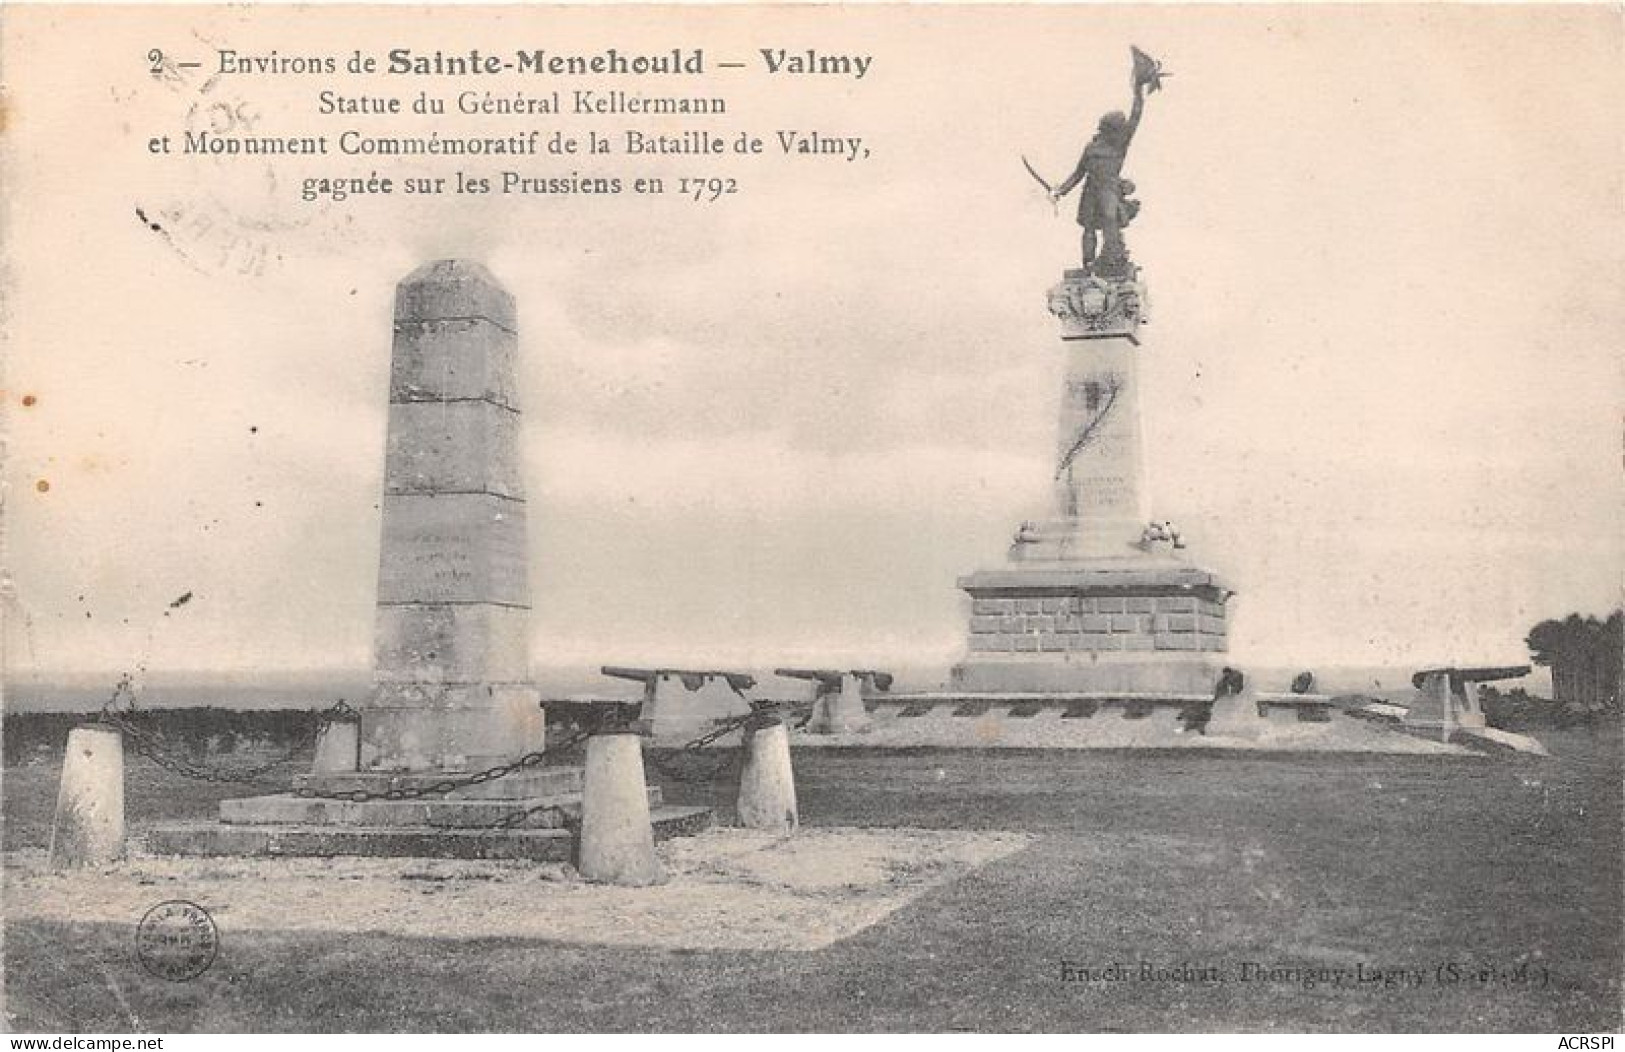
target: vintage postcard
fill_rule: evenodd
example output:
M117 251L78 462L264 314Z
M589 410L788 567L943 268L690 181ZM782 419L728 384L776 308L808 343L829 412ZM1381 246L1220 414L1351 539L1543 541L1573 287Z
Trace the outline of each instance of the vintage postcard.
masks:
M1622 338L1625 334L1621 13L1617 5L21 6L0 11L3 852L4 1020L14 1048L151 1048L209 1033L1549 1033L1539 1047L1607 1049L1622 1024Z

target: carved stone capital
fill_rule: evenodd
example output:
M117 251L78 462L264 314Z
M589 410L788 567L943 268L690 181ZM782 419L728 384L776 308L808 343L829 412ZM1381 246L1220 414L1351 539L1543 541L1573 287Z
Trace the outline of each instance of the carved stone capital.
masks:
M1145 290L1135 270L1121 277L1092 274L1084 270L1067 270L1062 281L1048 291L1048 308L1062 323L1062 339L1095 339L1121 337L1137 343L1138 326L1145 318Z

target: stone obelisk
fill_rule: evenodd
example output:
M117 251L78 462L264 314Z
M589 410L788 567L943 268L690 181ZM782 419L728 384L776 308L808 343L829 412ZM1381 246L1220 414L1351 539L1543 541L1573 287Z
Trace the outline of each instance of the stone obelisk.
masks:
M1059 324L1063 382L1051 504L1044 516L1021 523L1003 567L978 572L958 581L972 599L967 658L952 670L954 687L971 692L1066 692L1147 695L1211 694L1227 644L1226 602L1231 594L1216 574L1188 562L1181 538L1172 524L1151 522L1144 480L1138 365L1146 290L1122 240L1122 229L1139 209L1119 171L1142 112L1145 91L1160 88L1161 67L1136 49L1133 115L1107 114L1071 177L1050 192L1056 200L1081 183L1078 221L1084 229L1084 266L1067 270L1048 294L1048 308Z
M514 300L481 265L459 260L441 260L418 269L400 283L396 293L376 617L375 686L355 722L325 723L311 774L294 779L294 792L222 800L218 823L181 822L147 829L147 846L156 853L209 856L400 856L561 860L574 857L573 817L590 811L611 845L646 841L701 830L709 823L709 809L660 806L659 789L646 789L633 741L633 780L585 788L582 768L541 763L545 729L539 694L529 683L526 509L521 467L521 420L515 382L516 330ZM617 882L638 874L618 868L606 875Z
M399 284L396 295L376 619L375 688L361 712L361 770L411 771L479 769L541 747L543 726L535 692L527 686L529 598L526 558L526 510L520 452L521 418L516 386L517 331L514 300L481 265L463 260L440 260L417 269Z

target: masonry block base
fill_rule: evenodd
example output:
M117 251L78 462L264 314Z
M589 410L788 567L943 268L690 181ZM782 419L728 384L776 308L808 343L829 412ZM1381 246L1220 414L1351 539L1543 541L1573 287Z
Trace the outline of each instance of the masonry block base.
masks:
M966 658L952 670L952 688L977 692L1041 692L1210 693L1226 661L1229 591L1213 573L1173 560L1104 559L1074 564L1021 566L972 574L958 583L972 598Z

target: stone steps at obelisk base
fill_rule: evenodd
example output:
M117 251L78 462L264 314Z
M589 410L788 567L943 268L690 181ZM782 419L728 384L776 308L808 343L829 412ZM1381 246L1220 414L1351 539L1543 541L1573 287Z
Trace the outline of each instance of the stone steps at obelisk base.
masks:
M585 770L580 766L544 766L519 770L511 774L475 784L463 785L441 795L447 800L532 799L582 792ZM360 771L356 772L331 772L297 776L292 780L296 789L311 789L325 794L360 791L377 796L392 790L427 790L433 793L435 785L468 776L456 773L429 772L392 772Z
M434 826L264 825L219 823L170 823L146 831L146 849L155 854L212 857L320 857L343 856L405 857L571 861L575 844L574 832L565 828L468 829ZM655 840L698 834L711 825L712 815L710 808L661 805L653 809L651 817Z
M520 828L563 828L581 815L582 795L578 792L526 799L467 799L423 798L412 800L373 800L360 802L283 794L223 800L220 806L220 822L230 825L273 825L304 824L326 827L417 827L473 829L490 828L510 819ZM664 797L659 786L647 789L651 812L661 806Z

